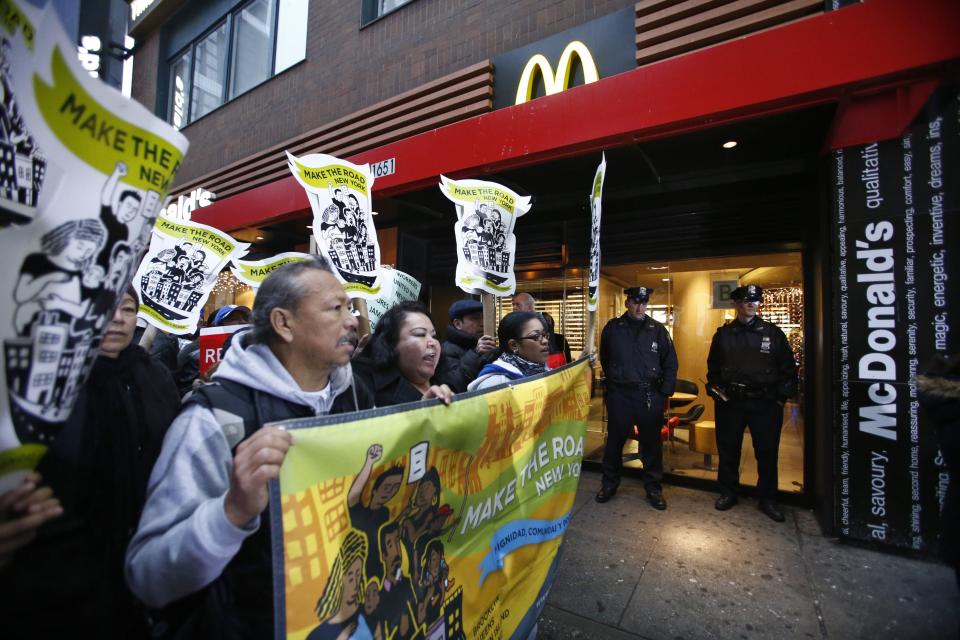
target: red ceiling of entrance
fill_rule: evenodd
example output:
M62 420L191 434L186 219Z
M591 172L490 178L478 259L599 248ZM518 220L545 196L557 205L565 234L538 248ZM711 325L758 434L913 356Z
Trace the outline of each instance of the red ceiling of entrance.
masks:
M957 63L960 59L960 3L955 0L926 0L909 4L900 0L867 0L862 3L650 65L548 97L485 114L349 157L356 164L396 158L397 173L377 180L374 189L379 195L391 195L436 183L440 172L453 177L470 177L532 163L834 101L842 105L826 148L898 136L922 104L919 99L942 78L957 77ZM291 177L219 201L193 214L197 221L227 230L264 223L305 211L310 207L302 189Z

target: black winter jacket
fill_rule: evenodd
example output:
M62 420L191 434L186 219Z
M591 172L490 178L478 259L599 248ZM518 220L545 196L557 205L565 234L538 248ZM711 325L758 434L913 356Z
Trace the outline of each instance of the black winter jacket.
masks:
M749 324L734 320L718 328L713 338L708 357L708 385L729 391L732 384L744 385L748 392L758 393L782 402L797 392L797 367L793 352L783 331L774 324L755 316Z
M447 339L442 344L441 357L442 361L435 379L437 384L446 384L456 393L461 393L467 391L467 385L475 379L483 366L496 360L499 354L495 348L486 354L481 355L476 352L475 348L478 342L478 338L467 334L450 325L447 329Z
M639 321L631 319L628 314L623 315L608 322L602 331L600 345L600 360L608 387L649 385L664 396L671 396L675 390L678 367L678 361L672 340L664 325L648 316Z
M11 564L0 572L0 580L11 587L0 600L4 638L65 637L80 635L102 638L146 638L145 612L127 588L123 573L125 551L141 514L148 480L166 431L181 406L170 372L138 346L130 345L115 359L99 356L72 415L38 467L45 485L49 485L64 506L64 514L40 529L37 539L16 553Z

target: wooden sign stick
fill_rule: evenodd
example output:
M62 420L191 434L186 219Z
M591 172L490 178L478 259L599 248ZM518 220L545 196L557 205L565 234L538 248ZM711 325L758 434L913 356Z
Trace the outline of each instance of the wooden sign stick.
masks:
M497 336L497 329L495 303L495 298L493 294L485 292L481 294L481 299L483 307L483 311L484 335Z

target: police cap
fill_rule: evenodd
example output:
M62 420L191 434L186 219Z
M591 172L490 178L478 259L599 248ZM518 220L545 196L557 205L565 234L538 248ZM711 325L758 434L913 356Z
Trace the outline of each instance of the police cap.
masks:
M733 290L730 295L731 299L740 302L757 302L761 301L763 293L762 287L758 285L747 285L745 286L741 286Z
M462 319L464 316L475 313L482 313L483 309L483 304L479 301L471 299L463 299L455 302L449 307L449 317L451 321L457 319Z
M647 303L654 289L646 287L640 286L638 287L633 287L624 289L624 293L628 299L631 299L639 303Z

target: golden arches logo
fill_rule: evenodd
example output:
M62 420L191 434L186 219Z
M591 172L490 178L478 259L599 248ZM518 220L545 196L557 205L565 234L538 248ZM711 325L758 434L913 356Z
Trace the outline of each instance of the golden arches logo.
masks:
M584 74L584 83L588 84L597 81L599 77L596 65L590 52L583 42L576 40L569 43L562 52L555 76L549 61L541 54L534 55L528 61L522 72L518 85L515 104L521 104L530 100L532 96L534 75L538 68L543 79L546 95L552 95L567 89L570 81L574 54L579 58Z

